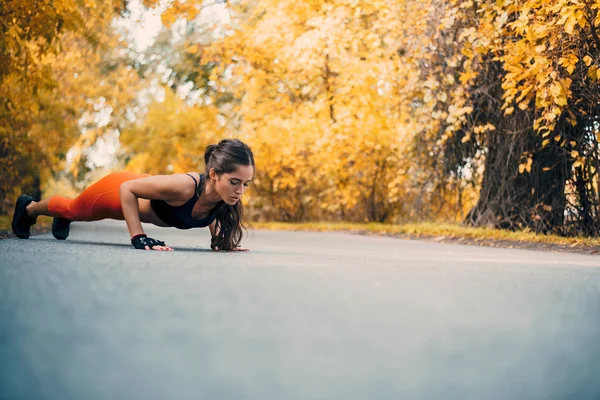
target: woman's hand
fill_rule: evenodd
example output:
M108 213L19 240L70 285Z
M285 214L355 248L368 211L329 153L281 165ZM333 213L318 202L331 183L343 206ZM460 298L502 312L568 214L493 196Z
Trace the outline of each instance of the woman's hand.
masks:
M149 246L146 246L145 249L146 250L167 251L174 251L174 249L168 246L153 246L150 250Z
M131 242L135 249L153 250L162 251L173 251L173 248L166 246L164 242L148 237L144 234L138 234L131 238Z
M246 252L250 251L249 249L245 248L237 247L239 248L235 248L231 251L237 251Z
M245 248L238 247L228 251L232 251L245 252L251 251L249 249ZM220 251L225 252L229 250L219 250L218 247L215 247L211 249L214 251Z

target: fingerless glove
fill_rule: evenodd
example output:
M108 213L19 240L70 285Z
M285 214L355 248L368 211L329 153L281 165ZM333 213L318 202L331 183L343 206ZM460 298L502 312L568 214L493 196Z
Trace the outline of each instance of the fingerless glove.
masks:
M148 246L151 250L153 246L165 246L164 242L149 237L145 234L138 234L131 238L131 242L135 249L145 249L145 246Z

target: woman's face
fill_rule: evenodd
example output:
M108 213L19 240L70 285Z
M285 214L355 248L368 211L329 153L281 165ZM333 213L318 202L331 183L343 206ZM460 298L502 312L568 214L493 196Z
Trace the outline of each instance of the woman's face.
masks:
M215 173L214 169L211 169L209 175L215 184L215 189L225 203L229 205L233 205L239 201L251 182L254 172L253 166L239 165L232 173L224 173L219 176Z

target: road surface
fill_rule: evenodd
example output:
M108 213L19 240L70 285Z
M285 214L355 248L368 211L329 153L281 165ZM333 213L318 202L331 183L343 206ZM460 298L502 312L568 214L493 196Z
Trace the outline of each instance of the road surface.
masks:
M133 250L123 221L75 223L68 241L57 241L49 234L33 236L30 240L8 239L0 241L0 400L201 399L366 399L471 399L484 400L503 399L600 399L600 257L584 255L467 246L336 233L282 232L252 231L245 243L251 253L217 253L210 251L208 230L181 230L144 226L148 234L177 249L173 253Z

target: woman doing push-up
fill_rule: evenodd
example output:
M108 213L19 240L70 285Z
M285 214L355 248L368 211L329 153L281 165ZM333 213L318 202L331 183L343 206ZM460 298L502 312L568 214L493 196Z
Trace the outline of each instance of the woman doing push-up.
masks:
M69 236L70 222L75 221L95 221L105 219L125 220L128 227L132 245L137 249L168 251L174 250L163 242L149 237L144 233L141 222L150 223L157 226L184 229L209 226L211 234L211 249L216 250L229 250L246 251L238 246L243 236L242 229L243 208L240 200L253 177L255 170L253 154L249 146L236 139L226 139L215 145L208 146L204 155L206 175L193 172L184 174L154 175L126 172L111 173L86 189L74 199L61 196L53 196L35 203L31 196L23 195L18 198L12 222L12 229L17 237L27 239L30 235L30 229L39 215L53 216L52 233L56 239L64 240Z

